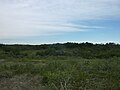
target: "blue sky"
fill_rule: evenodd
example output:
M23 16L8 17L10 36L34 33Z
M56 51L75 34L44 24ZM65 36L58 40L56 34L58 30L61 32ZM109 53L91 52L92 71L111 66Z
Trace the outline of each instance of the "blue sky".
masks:
M102 43L111 42L120 43L120 0L0 0L0 43L16 44L38 44L49 43L70 42L85 42Z

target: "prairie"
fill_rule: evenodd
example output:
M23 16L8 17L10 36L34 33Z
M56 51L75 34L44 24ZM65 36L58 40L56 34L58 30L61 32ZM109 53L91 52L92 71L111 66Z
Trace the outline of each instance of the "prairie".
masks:
M7 45L1 45L0 50L0 90L119 90L120 88L120 59L119 54L120 56L120 50L119 45L112 45L110 43L109 47L104 45L100 46L89 46L89 44L78 47L77 46L69 45L69 48L64 46L60 46L55 44L55 46L51 48L50 49L51 45L49 46L38 46L25 46L11 45L13 46ZM81 58L81 54L85 56ZM103 47L106 48L110 48L108 49L103 49ZM84 47L84 50L80 49ZM94 52L95 54L91 53ZM95 47L100 47L98 48Z

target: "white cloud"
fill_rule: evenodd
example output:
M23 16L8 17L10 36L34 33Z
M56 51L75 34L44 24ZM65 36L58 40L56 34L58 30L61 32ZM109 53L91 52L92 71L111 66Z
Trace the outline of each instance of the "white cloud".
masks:
M93 29L102 28L104 27L92 26L79 25L67 23L60 24L62 23L52 23L54 22L48 23L49 22L45 23L47 22L43 23L44 22L40 23L42 22L35 23L37 22L33 23L35 22L24 23L22 22L18 24L15 24L15 26L10 24L6 26L10 27L10 29L6 27L1 26L3 27L1 28L5 30L3 31L2 29L0 32L1 36L0 38L4 39L5 38L15 37L26 36L33 36L38 35L36 36L41 35L47 35L55 33L57 34L58 33L69 32L73 32L86 31L90 29Z
M99 19L109 17L120 18L120 1L118 0L0 0L0 38L7 38L20 36L24 36L39 35L53 33L66 32L70 32L83 31L87 29L95 28L99 28L96 26L77 25L73 23L71 21L80 20Z

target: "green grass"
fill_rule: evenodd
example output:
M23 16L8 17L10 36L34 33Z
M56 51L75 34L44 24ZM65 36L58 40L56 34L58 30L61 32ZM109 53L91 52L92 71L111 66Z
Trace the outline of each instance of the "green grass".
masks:
M51 57L53 56L39 59L26 59L28 58L18 59L15 58L11 59L0 59L0 90L120 90L120 58L114 57L116 58L106 59L83 59L79 57Z

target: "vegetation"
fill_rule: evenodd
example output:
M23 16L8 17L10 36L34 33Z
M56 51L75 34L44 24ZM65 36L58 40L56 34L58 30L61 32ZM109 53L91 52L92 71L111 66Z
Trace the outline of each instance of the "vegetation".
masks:
M120 45L118 44L111 43L103 44L94 44L86 42L87 43L79 43L81 44L75 43L56 44L38 45L10 45L0 44L0 90L120 90Z

